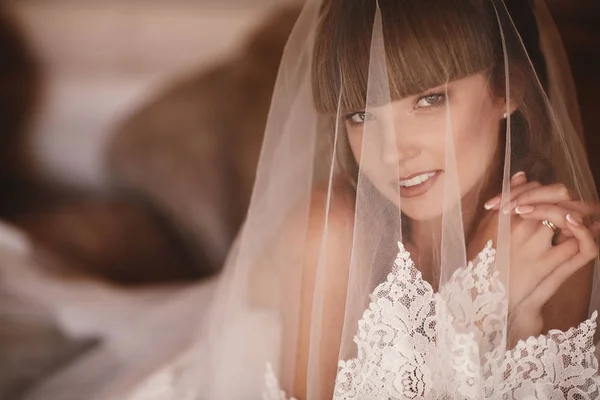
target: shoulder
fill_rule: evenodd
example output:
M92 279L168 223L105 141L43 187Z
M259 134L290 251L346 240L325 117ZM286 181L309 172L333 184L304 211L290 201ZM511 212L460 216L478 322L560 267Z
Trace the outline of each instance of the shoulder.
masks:
M349 268L353 246L354 216L354 201L342 191L328 194L318 189L312 194L311 204L304 243L304 248L302 256L302 295L307 303L311 304L317 285L326 288L323 308L328 309L333 305L339 305L344 303L349 275ZM329 312L330 316L335 319L337 313L344 314L342 309Z
M287 254L293 258L300 257L302 261L304 278L315 278L317 270L324 260L328 271L338 271L342 268L346 268L351 250L354 224L354 202L352 190L339 185L334 189L329 191L327 187L316 187L310 194L292 213L284 229L284 233L278 240L284 243L292 243L294 246L284 245ZM309 288L313 285L309 279L304 285ZM301 253L293 254L296 250Z
M319 359L321 375L328 384L320 388L330 399L335 380L337 368L337 357L330 356L337 354L340 346L340 338L343 330L347 292L354 222L354 202L352 190L339 186L334 189L317 188L312 192L309 201L309 209L302 212L304 227L299 230L305 233L302 255L302 267L300 271L290 271L289 281L300 283L300 301L299 320L291 324L298 324L298 331L289 337L297 342L289 344L296 346L297 350L295 354L294 393L298 398L305 398L311 340L311 333L313 329L313 309L319 309L318 316L321 320L319 336L320 340L319 350L324 352Z
M306 241L307 245L319 245L325 237L330 246L338 247L349 243L352 237L354 222L354 218L355 206L353 194L349 189L341 185L338 185L329 191L327 187L318 187L314 189L311 195L309 206Z

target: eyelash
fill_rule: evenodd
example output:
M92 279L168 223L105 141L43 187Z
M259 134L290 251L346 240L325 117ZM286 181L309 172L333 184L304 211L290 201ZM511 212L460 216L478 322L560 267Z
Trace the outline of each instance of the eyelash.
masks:
M367 115L368 116L372 115L366 112L362 111L361 112L357 112L346 115L343 118L349 125L354 127L359 126L360 126L368 119ZM357 116L362 114L363 117L361 122L359 122L353 121L353 117Z
M442 107L445 103L446 97L446 93L430 93L417 99L413 107L414 109L418 109L422 110L427 111L433 108ZM424 106L418 106L418 103L425 99L433 97L434 97L438 99L438 100L435 104L431 104Z
M434 108L442 107L445 103L446 95L443 93L431 93L417 99L413 105L413 109L422 111L427 112ZM361 126L371 115L369 112L361 111L345 115L343 118L350 126ZM417 105L423 100L425 100L429 98L435 98L438 100L433 104L422 106ZM357 122L353 120L354 116L362 115L362 122Z

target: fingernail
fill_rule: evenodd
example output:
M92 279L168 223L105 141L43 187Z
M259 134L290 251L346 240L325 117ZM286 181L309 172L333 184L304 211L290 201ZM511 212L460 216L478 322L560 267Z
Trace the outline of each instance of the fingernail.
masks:
M517 206L515 209L516 214L526 214L530 213L534 211L534 207L529 205L524 205L526 206Z
M502 210L504 214L509 214L511 210L515 209L516 206L517 208L517 202L518 201L514 200L510 202L509 205Z
M579 227L581 225L582 221L581 222L579 221L574 217L570 214L567 214L566 218L569 223L575 227Z
M497 206L500 202L500 198L497 197L490 200L484 204L484 208L487 210L491 210L493 207Z
M511 181L515 181L516 180L520 177L525 176L525 172L524 171L520 171L516 173L511 177Z

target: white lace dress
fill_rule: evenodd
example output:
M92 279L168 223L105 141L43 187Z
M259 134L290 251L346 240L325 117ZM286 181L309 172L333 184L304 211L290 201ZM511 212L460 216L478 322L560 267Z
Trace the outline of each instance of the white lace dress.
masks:
M495 252L489 242L475 260L456 272L447 284L437 294L421 275L401 243L395 264L386 281L378 285L371 296L371 302L360 321L356 337L357 357L339 362L334 399L529 399L600 399L598 367L593 340L596 326L596 312L588 320L566 332L554 330L547 334L521 341L511 351L501 351L496 328L504 317L500 310L505 309L506 291L492 268ZM146 381L129 400L185 400L174 396L173 388L177 385L177 371L182 369L182 362L174 362ZM273 369L267 364L265 385L262 394L262 400L286 400L285 393L280 389ZM257 392L246 392L246 399L261 398Z

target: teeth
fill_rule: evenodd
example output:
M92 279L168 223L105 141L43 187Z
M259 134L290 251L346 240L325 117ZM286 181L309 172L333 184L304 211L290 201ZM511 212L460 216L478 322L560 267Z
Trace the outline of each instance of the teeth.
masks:
M426 181L435 175L435 171L434 173L428 173L419 175L407 180L401 180L399 181L399 185L405 187L410 187L415 186L422 183Z

